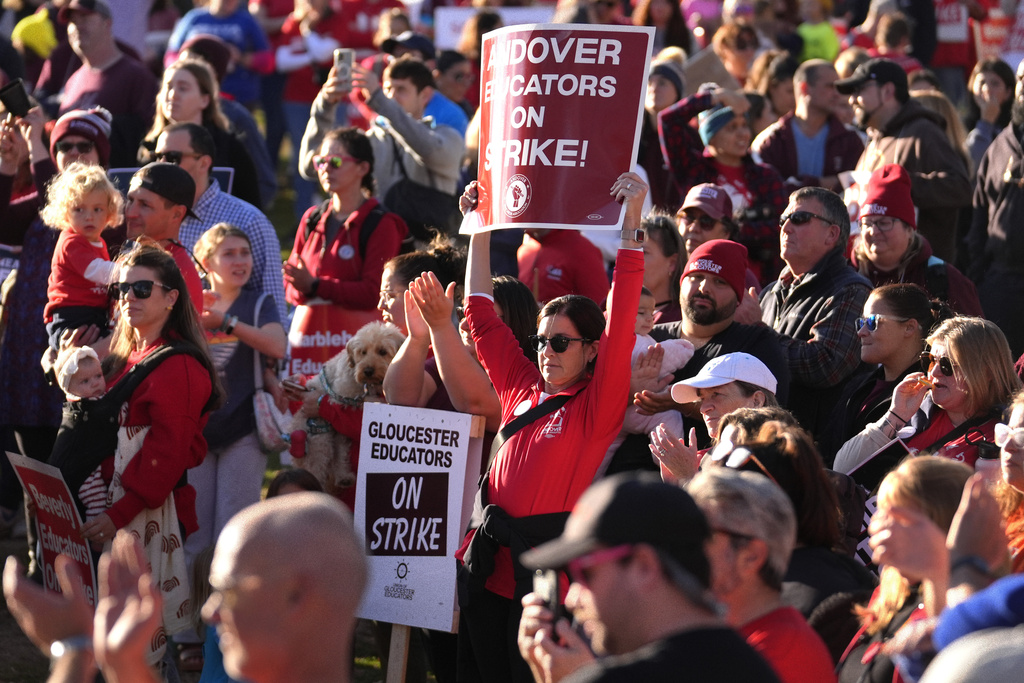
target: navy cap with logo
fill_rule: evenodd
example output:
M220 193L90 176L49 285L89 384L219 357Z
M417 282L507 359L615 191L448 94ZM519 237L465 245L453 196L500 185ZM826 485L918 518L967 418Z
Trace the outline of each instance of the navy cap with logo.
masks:
M703 546L711 535L707 520L688 493L679 487L663 483L658 475L625 473L605 478L589 488L574 506L561 536L524 553L520 558L524 567L535 569L561 568L567 566L570 561L604 547L612 547L625 544L645 544L664 554L682 569L694 576L704 589L710 585L710 570Z
M131 188L140 188L148 190L164 198L172 203L185 206L187 215L199 219L191 210L195 196L196 187L193 179L185 170L174 164L163 162L155 162L147 165L138 170L133 176L130 184Z
M888 83L893 83L896 90L896 98L901 102L905 102L909 96L907 75L903 68L893 61L885 58L874 58L860 65L849 78L837 80L835 86L839 94L851 95L859 91L861 87L870 81L876 81L880 86Z

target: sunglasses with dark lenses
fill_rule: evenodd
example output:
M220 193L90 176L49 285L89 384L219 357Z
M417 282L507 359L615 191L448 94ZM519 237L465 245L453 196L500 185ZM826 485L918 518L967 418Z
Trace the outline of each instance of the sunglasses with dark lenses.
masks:
M592 340L584 338L573 338L562 335L557 335L550 338L538 335L532 335L527 338L531 345L535 348L538 353L542 353L548 344L550 343L552 350L556 353L564 353L568 348L570 343L576 341L587 343Z
M112 291L116 293L120 299L125 299L129 291L132 291L137 299L147 299L152 295L153 287L158 286L168 291L172 290L173 288L162 283L158 283L150 280L139 280L134 282L122 282L112 283L111 287Z
M679 215L683 223L690 226L697 225L702 230L707 231L713 229L718 221L710 216L706 215L692 216L684 213Z
M925 373L930 372L937 363L941 374L947 377L954 377L954 370L955 366L951 360L947 357L940 357L932 355L930 352L923 352L920 357L922 368Z
M879 314L873 314L860 318L856 318L856 328L859 330L865 328L870 332L875 332L880 322L884 320L894 320L901 323L908 322L910 318L900 318Z
M175 165L180 165L182 161L185 157L190 157L197 158L204 155L196 153L189 153L178 151L165 151L163 152L156 152L152 155L153 161L169 163Z
M334 169L339 169L347 161L356 161L358 160L351 156L327 156L317 155L313 157L313 163L315 167L319 169L325 166L328 166Z
M66 154L76 149L79 154L86 154L92 151L95 147L95 143L91 141L80 141L76 142L66 141L60 141L56 143L55 148L57 152Z
M791 222L795 225L801 226L807 224L812 219L816 218L830 225L834 223L831 220L820 215L807 211L799 210L787 214L783 214L780 218L780 226L784 226L786 222Z

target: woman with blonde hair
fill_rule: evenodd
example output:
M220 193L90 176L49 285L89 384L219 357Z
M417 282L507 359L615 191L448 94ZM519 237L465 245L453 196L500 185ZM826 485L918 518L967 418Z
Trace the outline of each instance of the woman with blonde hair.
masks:
M993 442L995 427L1005 406L1021 386L1005 336L994 323L979 318L959 316L942 322L926 339L930 349L921 355L923 372L910 373L895 387L889 409L879 420L871 424L843 445L835 459L835 470L851 475L865 486L871 484L863 479L880 477L905 453L931 453L962 462L973 467L979 456L979 445Z
M213 160L213 167L229 167L235 170L230 194L258 207L263 205L259 190L259 180L254 163L245 146L232 129L228 120L221 111L219 103L220 89L211 68L203 61L185 57L167 66L156 100L156 112L152 126L144 139L139 152L139 162L144 163L151 161L166 161L180 165L184 155L178 152L169 152L162 155L154 153L160 134L172 123L193 123L205 127L214 139L216 151Z
M839 663L837 670L840 682L877 683L903 682L899 669L880 647L908 622L935 615L944 607L946 586L938 584L929 577L903 572L894 566L883 564L879 585L868 604L856 610L861 626ZM872 519L872 529L879 529L889 523L890 518L902 518L909 514L922 514L945 535L949 530L961 500L964 487L973 472L964 464L937 457L911 457L906 459L884 479L879 489L877 511ZM912 553L914 548L898 548L894 546L907 536L891 537L887 540L878 535L872 542L876 546L875 555L881 562L899 552Z

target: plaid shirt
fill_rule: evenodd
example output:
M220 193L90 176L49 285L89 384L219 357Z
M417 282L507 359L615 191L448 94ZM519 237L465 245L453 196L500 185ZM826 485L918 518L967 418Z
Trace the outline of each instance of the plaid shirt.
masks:
M753 201L740 220L741 229L738 241L747 247L751 261L762 265L761 283L770 282L779 272L783 264L779 256L779 220L788 203L788 195L782 179L776 171L768 166L756 163L748 153L743 162L745 180ZM714 107L710 93L685 98L659 113L658 125L662 151L681 196L685 196L689 189L700 183L717 183L719 174L691 122L701 112Z
M192 210L199 218L186 217L181 225L179 236L180 243L191 252L201 235L217 223L225 222L240 228L250 239L253 257L253 269L249 284L262 293L269 293L276 302L281 322L287 321L287 309L283 284L280 242L270 222L260 210L248 203L221 191L217 180L211 179L210 186L199 198Z
M786 268L777 282L763 292L761 298L762 320L777 332L788 359L792 380L806 386L822 388L833 387L851 374L860 362L860 345L855 322L860 315L871 288L870 282L854 270L837 249L826 256L809 272L798 278Z

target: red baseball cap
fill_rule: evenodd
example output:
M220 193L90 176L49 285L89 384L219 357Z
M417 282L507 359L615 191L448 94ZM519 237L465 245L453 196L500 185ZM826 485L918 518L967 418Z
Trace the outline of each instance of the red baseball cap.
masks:
M687 194L679 213L691 208L700 209L715 220L732 219L733 207L732 201L725 189L712 183L702 183L692 187Z

